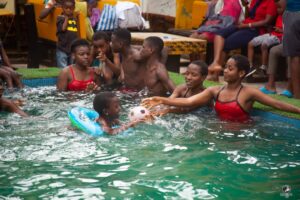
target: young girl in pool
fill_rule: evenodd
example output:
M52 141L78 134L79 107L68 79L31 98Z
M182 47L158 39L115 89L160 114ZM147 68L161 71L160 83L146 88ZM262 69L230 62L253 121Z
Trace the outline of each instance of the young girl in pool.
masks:
M81 39L77 39L72 43L71 47L72 57L75 63L71 65L62 69L59 75L57 85L57 89L60 91L87 91L98 90L101 83L100 82L94 71L90 66L90 45L87 40Z
M104 132L109 133L107 134L113 135L117 134L129 128L134 126L138 123L144 121L142 120L136 121L132 121L117 128L113 128L120 125L119 117L120 109L121 111L120 103L118 98L114 93L110 92L101 92L95 96L93 103L93 107L96 112L98 112L99 116L100 116L97 120L97 121L101 126Z
M242 80L248 72L250 68L250 64L245 56L238 55L234 55L227 61L225 70L224 71L224 80L228 83L223 86L219 86L211 87L196 95L186 98L177 98L173 99L160 97L155 97L144 99L143 104L148 107L153 107L159 104L172 105L170 106L191 107L189 106L198 107L208 104L211 100L215 101L214 109L221 120L244 122L248 121L250 118L249 112L251 111L254 102L257 101L265 105L267 105L277 109L289 112L300 113L300 108L277 100L263 93L259 90L255 88L242 85Z

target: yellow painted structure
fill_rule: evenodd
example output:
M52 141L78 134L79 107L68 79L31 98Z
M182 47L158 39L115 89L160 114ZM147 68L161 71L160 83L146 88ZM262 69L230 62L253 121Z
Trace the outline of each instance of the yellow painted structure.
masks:
M204 19L205 16L208 8L208 4L204 1L200 0L176 0L176 9L175 28L178 29L189 29L198 28Z
M63 9L59 8L55 8L51 14L49 15L44 19L39 19L39 16L41 11L44 7L44 5L43 0L29 0L26 2L34 4L35 20L35 22L37 27L38 37L44 39L56 42L57 41L56 32L56 20L57 16L61 14ZM82 2L78 1L76 3L76 8L75 10L79 12L78 18L78 22L79 34L80 38L87 38L86 24L87 22L86 15L87 17L87 7L86 2ZM104 6L104 4L108 4L115 5L117 2L117 0L101 0L98 4L98 6L101 10ZM140 6L140 1L138 0L126 0L136 3Z

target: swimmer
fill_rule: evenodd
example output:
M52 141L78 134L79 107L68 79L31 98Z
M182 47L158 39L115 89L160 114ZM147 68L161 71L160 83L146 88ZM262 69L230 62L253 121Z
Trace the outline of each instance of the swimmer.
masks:
M148 98L143 100L143 105L151 108L157 105L162 104L171 106L188 107L198 107L206 105L212 100L215 99L215 110L218 116L221 120L241 122L246 122L250 120L250 112L252 109L254 102L258 102L286 112L300 113L300 108L277 100L263 93L259 90L255 88L243 85L241 80L246 76L250 69L250 65L247 57L240 55L235 55L228 59L224 73L224 80L228 83L223 86L219 86L211 87L196 95L186 98L177 98L173 99L169 98L157 97Z
M109 133L107 134L113 135L117 134L129 128L134 126L139 123L143 121L144 120L140 120L132 121L126 124L120 125L119 117L120 109L121 111L120 102L118 98L114 93L108 92L101 92L95 96L93 103L93 107L96 112L98 112L99 116L100 116L97 120L97 121L101 126L104 132ZM118 128L113 128L116 126L121 126Z

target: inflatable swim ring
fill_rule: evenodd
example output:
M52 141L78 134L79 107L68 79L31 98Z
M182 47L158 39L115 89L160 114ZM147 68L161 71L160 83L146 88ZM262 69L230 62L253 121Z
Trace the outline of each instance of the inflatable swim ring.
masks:
M96 111L89 109L81 107L75 107L68 111L68 116L70 120L72 125L83 131L88 134L94 136L100 136L104 134L104 133L100 125L95 120L99 118L99 114Z

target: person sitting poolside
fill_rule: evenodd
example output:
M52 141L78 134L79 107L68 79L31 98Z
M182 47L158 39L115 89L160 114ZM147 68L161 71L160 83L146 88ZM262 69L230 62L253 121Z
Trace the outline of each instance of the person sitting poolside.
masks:
M162 104L171 106L188 107L198 107L206 105L212 100L215 100L214 108L219 118L222 120L240 122L247 122L251 119L249 114L252 109L254 102L258 102L271 107L281 110L300 114L300 108L277 100L263 93L258 89L251 87L242 85L242 81L251 68L247 57L239 55L234 55L227 61L224 72L224 80L228 83L223 86L219 86L211 87L198 94L188 98L178 98L174 99L161 97L157 97L147 98L142 101L142 104L149 108L151 108L157 105Z
M153 36L146 38L144 41L143 46L140 52L140 56L142 61L145 62L146 68L146 70L144 76L145 85L149 91L149 95L156 95L165 96L171 93L172 93L175 88L175 84L173 82L169 77L168 72L164 64L160 62L160 58L162 57L162 52L164 45L163 41L160 37Z
M9 100L3 97L2 97L4 90L4 84L2 80L0 78L0 112L4 111L14 113L16 113L23 117L28 117L28 114L27 114L18 107L18 103L19 105L21 101L17 101Z
M62 69L59 75L57 85L57 89L60 91L88 91L99 90L100 82L95 73L93 68L90 67L90 45L88 41L83 39L78 39L73 42L71 46L71 50L72 56L74 60L74 64Z
M100 77L101 81L106 84L111 84L113 80L114 77L119 77L120 73L120 57L119 53L113 53L111 48L110 45L110 39L108 35L104 32L102 31L98 31L93 35L91 55L91 59L92 65L97 67L96 72Z

